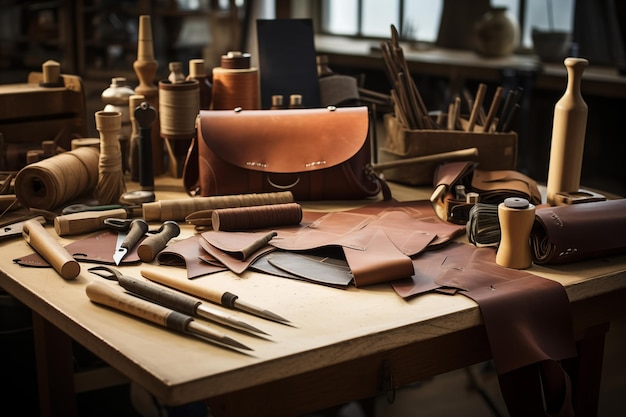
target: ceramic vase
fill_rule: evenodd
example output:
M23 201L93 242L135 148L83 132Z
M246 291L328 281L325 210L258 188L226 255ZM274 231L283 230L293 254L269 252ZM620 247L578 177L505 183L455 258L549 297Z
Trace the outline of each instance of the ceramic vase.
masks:
M519 45L520 37L520 31L518 22L508 11L506 7L493 7L483 15L474 26L473 40L472 45L475 52L482 56L489 57L504 57L512 54Z

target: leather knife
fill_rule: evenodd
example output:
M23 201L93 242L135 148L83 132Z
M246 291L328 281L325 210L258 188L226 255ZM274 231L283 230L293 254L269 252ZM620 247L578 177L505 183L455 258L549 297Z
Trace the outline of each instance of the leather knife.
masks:
M127 232L119 232L115 250L113 257L115 264L119 265L123 259L128 253L148 231L149 227L146 221L142 219L133 219L130 224Z

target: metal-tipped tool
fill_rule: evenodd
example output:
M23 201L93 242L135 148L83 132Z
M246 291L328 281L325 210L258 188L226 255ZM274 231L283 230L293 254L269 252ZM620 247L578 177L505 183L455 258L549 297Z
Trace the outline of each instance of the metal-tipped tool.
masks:
M222 297L223 304L232 308L241 310L260 317L277 322L289 325L290 321L270 311L256 306L247 302L240 300L238 296L228 292L225 292ZM225 298L230 298L233 297L235 298L227 304L224 302Z
M211 289L189 280L181 280L159 271L145 269L140 272L145 278L176 289L223 306L243 311L266 319L289 325L290 321L280 316L265 309L261 308L240 300L238 296L232 293L218 291Z
M160 325L183 333L195 335L214 344L236 350L252 350L251 348L226 335L216 331L206 325L194 321L193 317L175 311L126 292L121 288L94 281L87 285L86 293L90 300L96 303L108 306Z
M214 322L254 335L269 335L269 334L218 309L205 304L199 299L153 282L137 279L123 274L116 269L105 266L97 266L89 269L89 271L104 278L117 281L119 285L129 291L154 302L182 313L197 317L201 317Z
M104 222L107 226L119 231L118 238L113 256L116 265L119 265L123 259L128 253L148 231L148 225L146 221L142 219L134 219L129 221L129 219L106 219Z

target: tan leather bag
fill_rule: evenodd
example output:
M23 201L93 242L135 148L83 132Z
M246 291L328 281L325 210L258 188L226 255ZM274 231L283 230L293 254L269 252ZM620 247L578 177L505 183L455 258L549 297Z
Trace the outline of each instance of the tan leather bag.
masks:
M197 136L195 145L190 148L183 175L186 188L190 194L204 196L285 191L292 191L295 200L318 200L361 199L376 196L386 187L385 198L391 198L387 188L371 168L371 152L368 138L369 126L368 108L364 107L353 107L276 110L223 110L201 111L197 123Z

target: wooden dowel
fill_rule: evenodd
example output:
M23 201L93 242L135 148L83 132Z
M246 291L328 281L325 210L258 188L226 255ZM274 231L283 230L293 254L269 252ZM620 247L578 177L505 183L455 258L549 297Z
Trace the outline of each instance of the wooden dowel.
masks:
M467 127L467 131L472 132L476 123L479 114L479 110L482 106L482 102L483 102L487 87L485 83L480 83L478 89L472 108L469 119L469 123Z
M484 127L483 132L489 132L500 104L503 92L504 91L502 86L498 86L495 92L485 121L483 125Z

